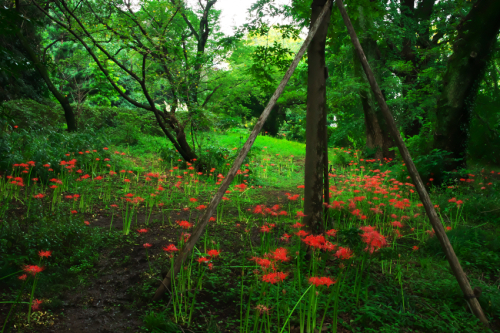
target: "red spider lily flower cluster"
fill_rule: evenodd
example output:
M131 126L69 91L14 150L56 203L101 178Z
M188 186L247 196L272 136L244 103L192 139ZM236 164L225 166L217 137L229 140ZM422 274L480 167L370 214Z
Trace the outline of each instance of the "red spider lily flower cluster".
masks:
M263 258L253 257L249 260L254 261L264 270L268 269L270 267L274 268L272 261L266 258Z
M143 228L142 229L138 229L137 232L142 234L145 233L146 233L150 230Z
M266 274L262 276L262 281L265 282L273 284L281 282L288 276L288 273L278 272L274 272L272 273Z
M364 251L370 251L370 253L377 251L381 248L387 246L387 242L384 236L377 232L374 227L370 226L365 226L367 227L360 227L360 228L364 233L360 236L362 237L362 241L366 243L368 245L367 246Z
M34 195L33 198L37 199L41 199L45 197L45 195L41 193L40 194Z
M299 197L301 195L297 194L293 195L289 193L285 193L288 199L292 201L296 201Z
M143 247L146 248L146 249L151 247L152 245L150 243L147 243L143 244Z
M346 247L339 247L339 248L335 254L336 257L343 260L347 260L351 258L353 255L353 251Z
M32 301L34 302L32 304L31 308L32 306L32 311L38 311L40 310L40 306L43 302L40 300L36 299Z
M164 247L163 246L163 250L169 253L170 253L174 252L179 251L174 244L169 244L168 246Z
M211 251L210 249L207 253L207 255L213 258L218 257L220 255L220 251L213 249Z
M309 233L303 230L300 230L294 234L300 237L304 237L308 235Z
M187 221L176 221L176 223L184 229L186 229L186 230L192 227L194 225L192 224Z
M325 285L328 287L331 285L336 283L337 281L328 277L310 277L309 279L309 283L315 285L316 287L320 286Z
M289 261L290 258L287 256L288 252L289 251L285 248L278 248L273 252L271 252L271 255L274 260L284 262Z
M200 264L205 263L211 262L210 261L210 259L208 259L205 257L201 257L195 260Z
M26 265L24 266L23 266L22 270L26 273L30 274L34 276L39 273L43 271L45 268L40 266L34 265Z
M53 251L46 251L40 250L38 253L38 255L42 258L46 257L44 258L46 258L50 256L51 256L52 252Z
M184 243L188 241L191 235L192 234L182 232L180 237L180 241L181 239Z
M302 211L298 211L296 215L296 216L300 218L301 217L305 217L308 215L305 215Z

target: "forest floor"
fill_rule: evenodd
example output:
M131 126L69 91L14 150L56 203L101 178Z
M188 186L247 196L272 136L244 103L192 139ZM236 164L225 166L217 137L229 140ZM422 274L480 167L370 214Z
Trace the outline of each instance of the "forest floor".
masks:
M0 261L0 305L0 320L6 332L300 332L307 330L333 332L486 332L470 312L416 196L407 183L389 173L397 168L356 158L355 164L345 160L352 157L352 151L336 150L331 154L335 169L330 177L332 200L325 235L301 235L300 215L303 210L302 193L304 152L294 143L293 154L283 155L285 140L261 142L261 152L251 157L221 204L177 281L177 292L153 303L152 297L176 252L166 250L171 243L181 250L186 235L200 217L228 167L198 175L186 164L158 161L158 156L133 153L96 155L86 160L74 154L80 173L62 173L50 180L60 188L33 184L19 188L6 181L1 184L3 200L9 204L1 220L3 230L0 245L9 250ZM443 222L473 287L482 288L480 300L494 331L500 331L500 260L499 256L500 222L495 215L482 215L473 209L486 209L475 202L494 201L499 182L497 171L476 175L476 182L462 182L452 188L431 189L433 200L439 204ZM36 275L25 268L37 263L45 269ZM316 276L331 279L332 286L310 280ZM42 303L28 314L32 298ZM37 258L40 250L52 250L51 256ZM370 237L379 239L379 243L366 241ZM43 198L29 199L42 192ZM20 304L12 305L19 295ZM370 246L375 251L362 251ZM314 250L308 252L304 243Z

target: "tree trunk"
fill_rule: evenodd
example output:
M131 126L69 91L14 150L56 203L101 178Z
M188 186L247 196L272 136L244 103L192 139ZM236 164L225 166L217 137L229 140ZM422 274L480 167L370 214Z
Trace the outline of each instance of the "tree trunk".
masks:
M376 102L370 89L367 78L363 70L359 57L355 53L354 58L354 67L355 75L367 86L360 88L359 92L365 118L366 140L366 147L368 152L373 151L375 159L394 158L395 154L389 149L394 147L394 143L389 134L385 121L377 108ZM366 56L372 67L378 80L380 81L380 74L378 70L380 66L376 63L381 61L380 57L378 53L376 41L367 34L363 33L360 41ZM357 19L354 23L355 27L362 32L370 31L371 27L365 17L363 7L359 6Z
M54 96L58 101L63 108L66 121L69 132L73 132L77 130L75 118L73 110L67 98L60 93L51 80L46 68L40 61L30 44L23 35L21 29L15 33L16 35L27 52L30 59L37 70L46 83L49 89Z
M492 47L495 43L500 29L500 0L479 0L473 6L469 13L457 27L458 34L453 47L453 53L448 60L447 69L443 79L443 89L437 104L437 128L434 138L434 148L445 150L452 153L452 160L445 166L448 171L465 166L466 158L466 151L469 134L469 125L477 91L492 53ZM462 159L457 161L453 159Z
M321 24L308 49L308 77L307 100L306 129L306 150L305 173L304 213L306 216L304 220L309 229L315 233L321 232L323 228L322 219L323 221L323 172L324 160L326 127L323 119L326 106L326 82L325 59L325 49L326 39L330 18L328 14ZM314 24L327 0L313 0L311 18L311 26Z

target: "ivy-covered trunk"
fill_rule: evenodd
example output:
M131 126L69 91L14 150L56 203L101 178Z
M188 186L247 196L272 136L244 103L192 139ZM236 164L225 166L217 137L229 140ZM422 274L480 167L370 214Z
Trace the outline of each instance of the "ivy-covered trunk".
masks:
M305 178L304 205L305 223L312 232L317 233L321 232L323 227L323 178L326 128L324 119L326 106L326 81L325 58L325 47L330 15L328 14L321 24L308 49L308 76L307 99L306 130L306 145ZM326 4L326 0L314 0L312 4L311 27Z
M448 60L446 72L443 79L443 89L437 104L437 126L434 138L434 148L440 149L450 152L452 158L446 166L446 170L452 170L464 166L466 162L466 153L469 134L470 119L474 107L477 91L492 53L500 30L500 0L480 0L475 3L467 16L463 18L457 28L458 34L453 45L453 53Z

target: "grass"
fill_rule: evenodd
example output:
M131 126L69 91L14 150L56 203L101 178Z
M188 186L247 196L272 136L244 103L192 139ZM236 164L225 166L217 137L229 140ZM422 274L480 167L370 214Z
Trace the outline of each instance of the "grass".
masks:
M42 311L27 312L28 306L18 304L9 320L5 322L11 303L0 303L0 322L27 332L40 331L53 325L56 330L85 330L78 318L88 318L96 328L117 331L175 332L188 329L194 332L305 332L320 329L333 332L486 332L471 313L444 257L411 187L402 182L407 178L397 163L382 166L360 159L353 150L333 149L329 152L334 169L330 177L332 204L325 230L336 229L323 238L298 236L297 214L304 210L302 199L305 145L265 136L258 137L251 155L219 207L211 223L175 282L175 291L160 302L150 302L163 271L169 267L176 253L163 250L170 243L181 249L190 227L183 229L181 221L196 223L218 186L218 174L225 175L240 147L240 133L215 134L201 142L211 154L225 156L214 171L199 176L171 155L171 148L163 138L142 135L136 145L101 148L87 154L61 155L61 160L77 159L76 166L82 173L63 171L48 177L62 182L30 183L19 167L14 168L13 176L23 178L24 186L13 184L2 177L0 192L2 203L0 247L4 255L0 261L0 278L19 271L26 264L38 264L38 250L52 250L53 254L42 262L46 269L36 277L26 276L29 284L37 282L33 298L42 300ZM498 200L498 176L476 170L476 182L459 182L452 188L430 188L433 201L439 204L444 225L473 287L481 287L480 303L495 327L500 319L500 260L499 256L500 224L495 211L483 213L485 203L490 209ZM23 285L18 273L0 280L1 301L14 301ZM330 286L310 284L309 277L327 277L337 282ZM112 323L99 324L91 318L110 315L115 318ZM21 301L28 302L31 296L27 289L20 294ZM276 249L286 249L286 260L279 259ZM368 246L373 246L374 253L363 251ZM33 199L39 192L45 195L42 199ZM308 254L306 242L314 251ZM264 260L272 260L272 267Z

